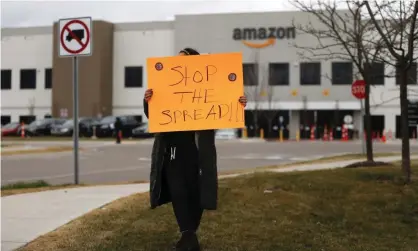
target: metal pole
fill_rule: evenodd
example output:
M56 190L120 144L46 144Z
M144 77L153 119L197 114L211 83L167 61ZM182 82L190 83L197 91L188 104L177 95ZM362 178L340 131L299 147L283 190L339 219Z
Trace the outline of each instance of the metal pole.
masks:
M78 114L78 61L77 57L73 57L73 123L74 121L73 130L73 141L74 163L74 182L75 184L79 184L79 158L78 154L79 146L79 135Z
M360 114L361 115L360 124L359 134L360 134L362 149L362 154L366 154L365 138L364 135L364 112L363 101L364 100L360 99L360 103L361 107Z

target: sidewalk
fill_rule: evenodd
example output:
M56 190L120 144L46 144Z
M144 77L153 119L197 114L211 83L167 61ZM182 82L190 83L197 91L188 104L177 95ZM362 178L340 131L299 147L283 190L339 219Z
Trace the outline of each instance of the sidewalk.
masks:
M307 171L320 170L333 169L342 168L345 166L361 161L361 160L357 159L355 160L349 160L330 163L317 164L311 165L308 164L295 166L291 167L283 168L272 169L271 171L276 172L281 172L302 171ZM375 161L389 162L400 161L402 157L398 156L393 156L389 157L382 157L374 158ZM418 159L418 155L411 155L411 159Z
M128 185L100 186L85 187L57 190L8 196L1 198L1 251L11 251L69 222L83 215L92 210L100 207L122 197L128 196L135 193L147 192L150 184L130 184Z
M100 207L117 199L136 193L149 192L149 183L141 184L117 185L83 187L24 194L3 197L1 199L2 210L1 214L2 230L1 237L2 241L1 246L1 251L10 251L15 249L79 217L90 211ZM360 160L358 159L331 163L298 165L290 167L264 170L274 172L283 172L317 170L340 168ZM385 157L375 158L376 161L388 161L386 162L398 161L402 157L395 156L393 157ZM224 175L219 178L230 178L249 173L241 173L240 174ZM412 155L411 159L418 158L418 155Z

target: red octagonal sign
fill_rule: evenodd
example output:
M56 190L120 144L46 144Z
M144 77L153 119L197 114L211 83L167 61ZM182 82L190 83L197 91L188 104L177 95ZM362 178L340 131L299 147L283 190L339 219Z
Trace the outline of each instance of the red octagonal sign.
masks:
M356 80L352 85L351 92L352 90L352 95L358 99L364 99L366 95L365 86L365 81L363 80Z

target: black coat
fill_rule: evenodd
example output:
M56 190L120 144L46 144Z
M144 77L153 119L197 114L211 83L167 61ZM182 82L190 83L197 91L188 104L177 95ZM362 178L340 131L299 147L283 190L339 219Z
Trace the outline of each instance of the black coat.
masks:
M217 192L218 188L217 165L217 156L215 142L215 130L203 130L201 131L195 131L196 143L198 150L199 181L201 205L203 209L214 210L217 208ZM151 161L150 184L150 198L151 208L155 208L166 203L172 202L171 200L167 184L163 178L164 159L164 155L166 148L166 143L163 136L163 133L157 133L155 136L152 152ZM148 110L148 104L144 99L143 105L145 114L149 119Z
M114 122L115 130L117 131L122 130L123 125L121 120L120 119L116 119L115 124Z

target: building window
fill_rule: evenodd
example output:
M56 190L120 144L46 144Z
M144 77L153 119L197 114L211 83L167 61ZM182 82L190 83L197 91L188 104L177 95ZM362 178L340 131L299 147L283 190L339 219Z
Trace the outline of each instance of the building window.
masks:
M20 72L20 89L36 89L36 69L21 69Z
M243 71L244 85L247 86L254 86L258 85L258 68L256 64L252 63L247 63L243 64Z
M2 115L1 118L1 125L5 125L11 122L11 116L9 115Z
M138 87L142 87L143 85L143 67L141 66L128 66L130 67L125 67L125 87L132 88Z
M47 68L46 70L45 68L45 89L51 89L52 87L52 70L51 68Z
M1 89L3 90L7 90L11 89L12 85L12 70L8 69L4 70L1 70Z
M415 62L413 62L410 67L407 73L407 84L410 85L417 85L417 63ZM399 85L400 83L400 74L397 68L396 71L396 85Z
M318 62L306 62L300 64L300 85L321 85L321 64Z
M32 115L22 115L20 116L19 117L19 123L23 123L27 125L31 123L36 120L36 116Z
M353 66L352 62L333 62L332 65L332 85L351 85L353 82Z
M289 63L270 63L269 66L269 85L278 86L289 85Z
M385 75L384 70L385 72L385 67L384 63L372 63L369 70L370 78L370 85L373 86L380 85L384 85L385 83Z

